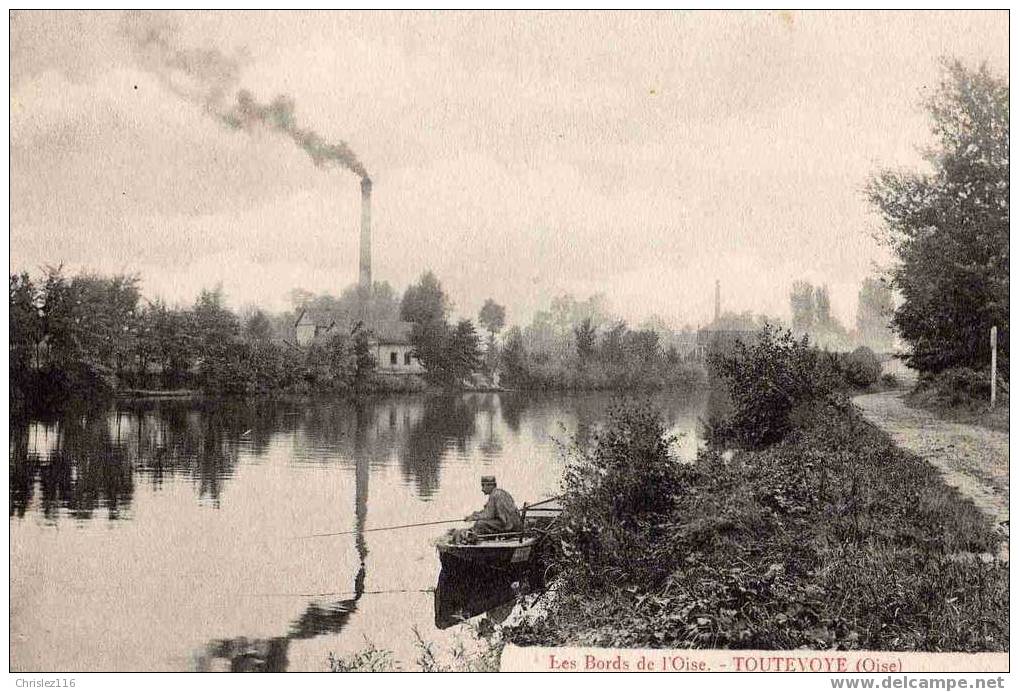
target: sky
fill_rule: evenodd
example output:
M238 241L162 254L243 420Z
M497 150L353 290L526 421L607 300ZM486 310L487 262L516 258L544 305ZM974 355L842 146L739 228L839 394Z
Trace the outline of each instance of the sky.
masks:
M119 12L12 12L10 25L11 271L39 272L45 264L105 273L138 273L145 296L189 305L201 288L221 284L231 306L287 310L290 289L337 293L357 280L360 191L357 175L342 165L318 165L288 137L268 127L232 128L174 72L193 65L155 65L136 28L154 26L183 55L221 56L231 70L201 73L224 87L226 103L242 88L263 102L282 94L292 99L297 122L330 142L345 141L373 178L373 274L401 291L428 269L440 277L459 316L474 316L487 297L506 305L510 323L523 323L560 293L605 294L614 312L636 324L654 312L677 326L710 321L716 280L721 280L723 309L788 317L788 290L798 278L829 285L835 316L852 325L860 282L891 262L888 252L874 237L880 223L863 194L869 176L883 168L920 168L932 135L921 101L938 84L945 56L1008 74L1007 12L460 13L419 11L399 13L188 13L125 15Z

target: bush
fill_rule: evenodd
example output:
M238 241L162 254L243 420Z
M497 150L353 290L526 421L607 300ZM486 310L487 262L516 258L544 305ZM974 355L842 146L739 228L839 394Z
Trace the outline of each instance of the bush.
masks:
M881 376L880 381L884 386L889 387L897 387L899 384L899 379L895 374L891 373L885 373Z
M653 549L662 517L668 514L681 487L681 468L671 455L670 448L676 438L667 435L664 424L648 403L615 405L608 413L607 426L593 436L593 443L585 447L575 444L563 481L562 550L560 571L573 577L580 584L605 583L618 584L654 581L657 570L669 561L662 559Z
M869 387L877 382L881 374L881 364L874 352L866 346L860 346L845 357L843 365L843 375L849 385L856 387Z
M948 369L936 374L923 375L917 385L917 396L929 404L938 406L979 408L989 405L991 392L990 375L989 369L980 370L964 367ZM1008 396L1008 383L999 376L997 384L998 396Z
M833 357L810 347L806 337L796 340L788 330L783 332L767 325L759 332L757 342L751 345L737 340L728 351L717 351L709 355L709 365L724 384L731 400L731 413L717 424L712 432L715 440L751 448L764 446L782 439L792 426L791 414L799 406L807 404L836 403L844 407L848 402L841 392L842 380Z

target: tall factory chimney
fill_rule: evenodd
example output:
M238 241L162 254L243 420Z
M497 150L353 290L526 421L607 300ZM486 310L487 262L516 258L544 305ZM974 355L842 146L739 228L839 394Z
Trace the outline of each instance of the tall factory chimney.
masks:
M714 320L717 329L720 320L721 312L720 285L720 280L716 279L715 290L715 297Z
M361 180L362 205L361 218L359 288L366 293L370 291L372 283L371 272L371 197L372 183L370 179L366 177Z
M369 305L372 285L371 262L371 199L372 181L367 177L363 177L361 181L362 206L361 215L359 278L358 286L361 303L361 319L366 323L370 322Z

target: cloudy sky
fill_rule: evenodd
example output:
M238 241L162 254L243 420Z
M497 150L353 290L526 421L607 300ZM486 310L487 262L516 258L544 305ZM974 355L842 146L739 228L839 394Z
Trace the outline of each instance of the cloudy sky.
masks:
M930 134L919 100L939 79L939 58L949 56L1007 71L1007 13L796 13L526 14L417 12L360 14L209 13L130 17L131 27L150 23L188 55L225 55L238 69L229 89L245 88L264 101L282 93L293 98L299 122L331 141L347 141L374 179L374 274L401 290L428 268L437 272L461 315L474 315L486 297L504 303L517 323L558 293L605 293L615 311L634 322L654 312L678 323L704 323L711 315L714 278L722 279L724 308L788 315L788 286L799 278L830 284L836 314L850 323L860 281L889 259L871 235L878 223L861 193L869 174L881 167L918 167ZM356 281L359 210L358 177L340 167L319 167L287 138L263 128L240 133L223 126L208 106L154 68L120 13L18 13L11 19L11 269L36 271L45 264L142 275L145 295L190 303L200 288L221 282L231 304L285 309L290 288L335 292Z

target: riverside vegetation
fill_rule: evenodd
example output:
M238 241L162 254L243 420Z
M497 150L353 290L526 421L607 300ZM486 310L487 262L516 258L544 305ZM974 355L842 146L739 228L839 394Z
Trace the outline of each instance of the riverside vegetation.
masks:
M273 315L251 307L238 314L227 307L222 289L202 290L192 306L172 306L142 297L138 275L69 274L60 267L47 267L40 278L24 273L9 276L11 409L53 408L70 397L87 398L123 391L187 390L209 395L355 395L398 390L459 389L478 374L502 373L505 384L516 389L607 389L646 390L697 385L703 378L701 365L683 362L674 346L662 342L672 334L665 327L631 330L620 320L601 328L588 321L554 342L521 341L519 329L512 328L501 347L496 338L505 321L505 309L490 299L482 308L477 321L489 335L485 349L472 320L449 321L450 302L437 278L428 271L400 297L385 282L375 284L369 297L372 318L378 321L404 320L412 325L411 342L424 370L423 376L398 379L378 377L367 330L357 321L361 297L353 286L337 297L293 291L295 311ZM342 326L298 347L294 325L300 309L328 312ZM559 304L575 304L570 297L559 297Z
M537 612L526 611L519 622L479 636L480 653L468 656L457 646L440 667L433 653L417 662L418 669L494 670L505 642L519 645L684 648L946 651L1008 651L1008 566L992 558L1000 539L985 515L946 485L932 466L895 446L885 433L861 419L847 395L861 386L860 373L873 373L872 356L838 357L811 347L806 339L768 327L753 344L735 343L731 351L713 354L709 365L730 401L729 413L709 422L710 443L691 464L675 460L665 425L649 404L626 400L611 409L601 429L570 444L564 482L561 548L551 557L555 580ZM330 661L333 671L399 667L388 653L371 646L351 659Z
M731 413L713 426L713 443L690 465L674 461L663 424L648 406L630 404L613 410L604 429L588 443L575 445L565 482L563 550L556 560L559 581L541 615L504 631L507 640L523 645L587 645L623 647L989 651L1008 651L1008 566L988 558L999 540L985 516L941 481L936 471L922 460L895 447L884 433L863 421L844 395L845 384L831 358L784 333L765 329L757 344L712 357L712 366L732 400Z

